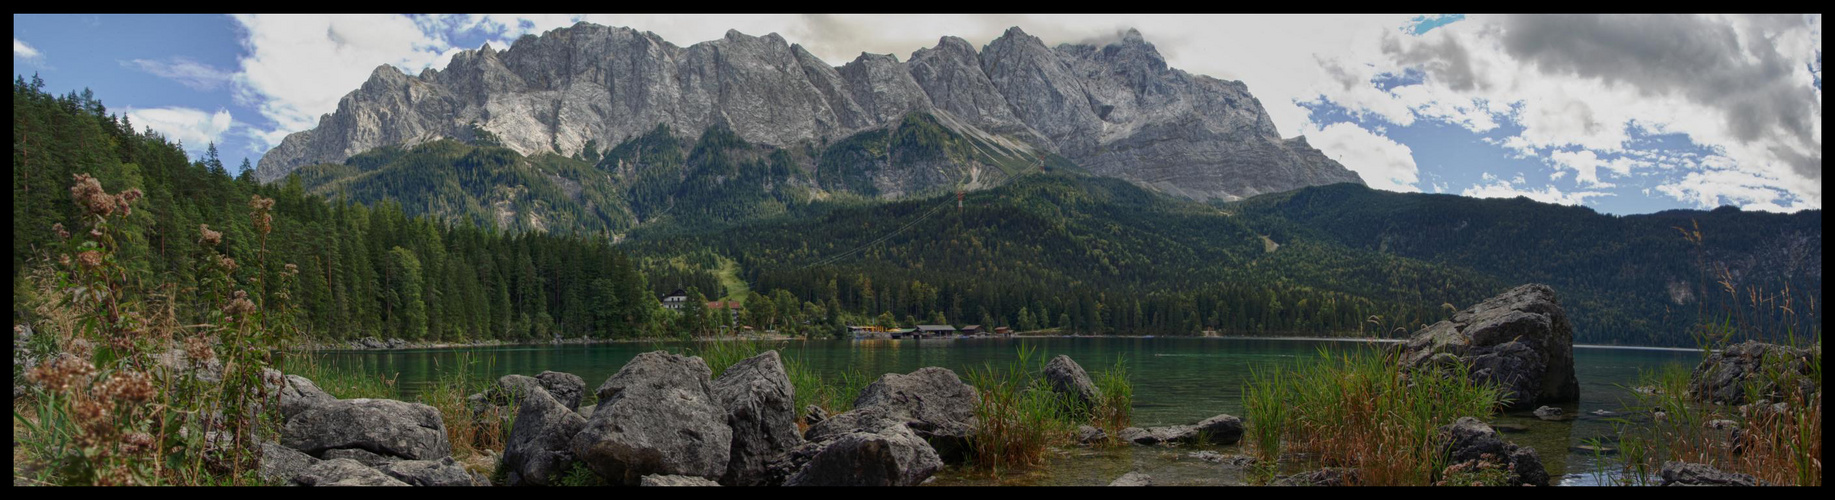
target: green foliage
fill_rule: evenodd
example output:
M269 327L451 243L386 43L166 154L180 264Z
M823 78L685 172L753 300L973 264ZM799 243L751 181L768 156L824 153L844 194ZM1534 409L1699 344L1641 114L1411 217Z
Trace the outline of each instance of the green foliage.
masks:
M1260 461L1276 463L1288 452L1311 454L1322 464L1358 468L1362 485L1431 485L1446 479L1448 456L1437 430L1461 417L1489 418L1503 402L1500 388L1476 383L1464 375L1464 366L1442 367L1404 372L1389 354L1372 346L1334 356L1321 350L1320 358L1288 370L1253 373L1244 390L1246 432Z
M1125 359L1118 355L1115 364L1109 368L1095 374L1091 380L1098 391L1100 398L1091 411L1091 424L1103 430L1110 436L1117 436L1119 431L1132 425L1133 386Z
M1040 375L1044 366L1044 359L1036 354L1036 350L1023 346L1018 350L1017 358L1002 370L990 365L980 369L971 369L966 376L967 382L979 391L980 401L976 408L977 427L971 437L970 452L976 466L998 471L1004 467L1029 467L1043 465L1046 449L1069 442L1076 426L1077 419L1067 397L1052 389Z
M607 486L606 482L587 467L585 463L576 461L571 463L567 470L556 479L552 480L550 484L557 486L579 487L586 486Z

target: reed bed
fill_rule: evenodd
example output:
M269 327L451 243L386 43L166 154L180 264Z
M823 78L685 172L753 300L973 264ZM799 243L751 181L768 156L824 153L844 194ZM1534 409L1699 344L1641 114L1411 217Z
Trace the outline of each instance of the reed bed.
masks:
M1622 484L1643 485L1653 482L1661 465L1671 460L1704 464L1725 471L1751 475L1770 485L1822 486L1821 392L1786 391L1780 400L1765 400L1758 388L1768 383L1794 388L1793 377L1809 377L1820 388L1820 355L1811 359L1809 374L1768 373L1742 383L1750 401L1761 401L1751 405L1729 406L1698 401L1689 395L1690 373L1686 367L1674 366L1642 374L1632 411L1653 417L1648 424L1636 424L1620 418L1616 422L1624 464L1623 473L1612 481ZM1784 360L1766 359L1765 366L1779 366Z
M981 369L970 369L966 381L980 392L980 401L975 412L978 424L971 439L970 451L975 465L997 473L1003 468L1039 466L1044 463L1047 449L1070 442L1076 425L1075 412L1068 399L1050 388L1040 375L1044 360L1033 348L1020 347L1016 359L1004 367L987 366Z
M1320 466L1358 468L1357 482L1362 485L1434 485L1448 475L1448 458L1437 430L1461 417L1489 418L1503 402L1501 390L1465 378L1463 366L1404 372L1389 353L1368 347L1334 355L1321 351L1319 359L1288 370L1254 372L1245 388L1246 434L1262 464L1276 464L1290 453L1310 457Z

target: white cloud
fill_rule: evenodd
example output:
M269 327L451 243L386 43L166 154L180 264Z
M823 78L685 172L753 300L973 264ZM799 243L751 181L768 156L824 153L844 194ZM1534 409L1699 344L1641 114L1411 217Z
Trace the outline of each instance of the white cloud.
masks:
M1462 191L1461 196L1484 198L1511 198L1522 196L1540 202L1568 205L1583 205L1587 198L1613 196L1612 193L1588 191L1564 193L1556 187L1551 185L1538 190L1534 189L1521 189L1514 186L1509 182L1501 180L1495 183L1487 185L1475 185Z
M258 134L273 146L286 134L315 127L319 116L335 111L340 97L359 87L379 65L388 64L412 74L450 60L450 45L438 34L424 33L412 18L396 15L234 15L242 30L244 51L236 77L238 101L257 107L263 116L275 123Z
M1315 81L1320 97L1362 116L1403 124L1425 120L1459 125L1480 133L1505 123L1523 127L1501 144L1524 158L1555 150L1551 165L1574 172L1580 185L1605 187L1596 172L1602 168L1616 176L1643 175L1647 169L1687 166L1689 161L1652 161L1651 154L1672 151L1639 146L1634 134L1680 134L1689 142L1730 158L1741 179L1793 195L1802 209L1820 207L1821 91L1812 84L1819 74L1821 15L1739 16L1507 16L1475 15L1416 37L1393 30L1362 32L1359 44L1381 48L1380 53L1346 51L1319 58L1324 71L1345 73ZM1368 83L1370 76L1409 73L1425 75L1422 83L1381 90ZM1703 182L1733 182L1735 176L1697 176ZM1739 185L1728 185L1727 192L1742 192ZM1398 118L1397 106L1408 110Z
M223 70L183 57L176 57L168 61L137 59L130 61L124 61L122 65L134 67L163 78L171 79L195 90L204 91L214 90L230 82L235 77L233 72Z
M1322 129L1307 128L1303 130L1310 144L1359 174L1368 186L1378 189L1407 192L1420 192L1416 185L1419 173L1411 148L1348 122L1329 124Z
M202 151L208 143L221 142L222 136L236 124L227 110L219 110L214 113L183 107L130 109L125 112L131 121L137 126L149 128L164 135L168 139L181 141L190 151Z
M33 47L16 38L14 38L14 46L15 56L28 59L38 59L42 57L42 53Z

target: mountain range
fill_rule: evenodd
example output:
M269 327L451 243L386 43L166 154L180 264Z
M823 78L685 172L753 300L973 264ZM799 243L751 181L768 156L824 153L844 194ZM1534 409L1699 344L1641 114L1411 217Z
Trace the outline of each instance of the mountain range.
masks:
M482 136L522 155L594 156L609 146L628 143L663 127L690 143L710 129L724 129L742 141L772 149L809 151L797 160L817 177L861 177L865 190L843 190L884 199L999 185L1016 174L1063 161L1095 175L1120 178L1171 195L1202 200L1235 200L1259 194L1362 179L1299 138L1283 139L1246 85L1170 68L1152 45L1133 29L1106 45L1063 44L1052 47L1014 27L978 50L960 37L945 37L902 62L894 55L864 54L837 68L775 34L756 37L729 30L723 38L680 48L649 32L585 23L519 39L503 52L488 46L455 55L447 67L410 76L384 64L312 129L290 135L260 160L255 177L271 183L304 166L342 163L366 151L387 147L409 148L442 139L473 141ZM836 150L831 146L868 135L893 133L918 115L962 139L966 162L897 162L884 151Z

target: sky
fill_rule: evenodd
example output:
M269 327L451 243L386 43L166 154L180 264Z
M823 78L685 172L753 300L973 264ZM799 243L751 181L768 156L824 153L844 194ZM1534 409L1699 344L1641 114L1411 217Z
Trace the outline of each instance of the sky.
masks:
M194 158L214 141L226 165L252 164L289 133L310 129L379 65L391 64L411 75L444 67L454 54L489 44L501 51L518 37L585 22L653 31L678 47L719 38L730 28L751 35L778 34L836 66L864 53L893 54L901 60L951 34L981 47L1014 25L1048 43L1107 43L1133 27L1176 69L1246 83L1285 137L1304 135L1309 143L1358 173L1372 188L1483 197L1526 197L1619 215L1734 205L1743 209L1785 212L1821 208L1821 15L1804 15L1116 15L825 15L14 15L14 75L41 77L53 93L89 88L111 111L183 143Z

